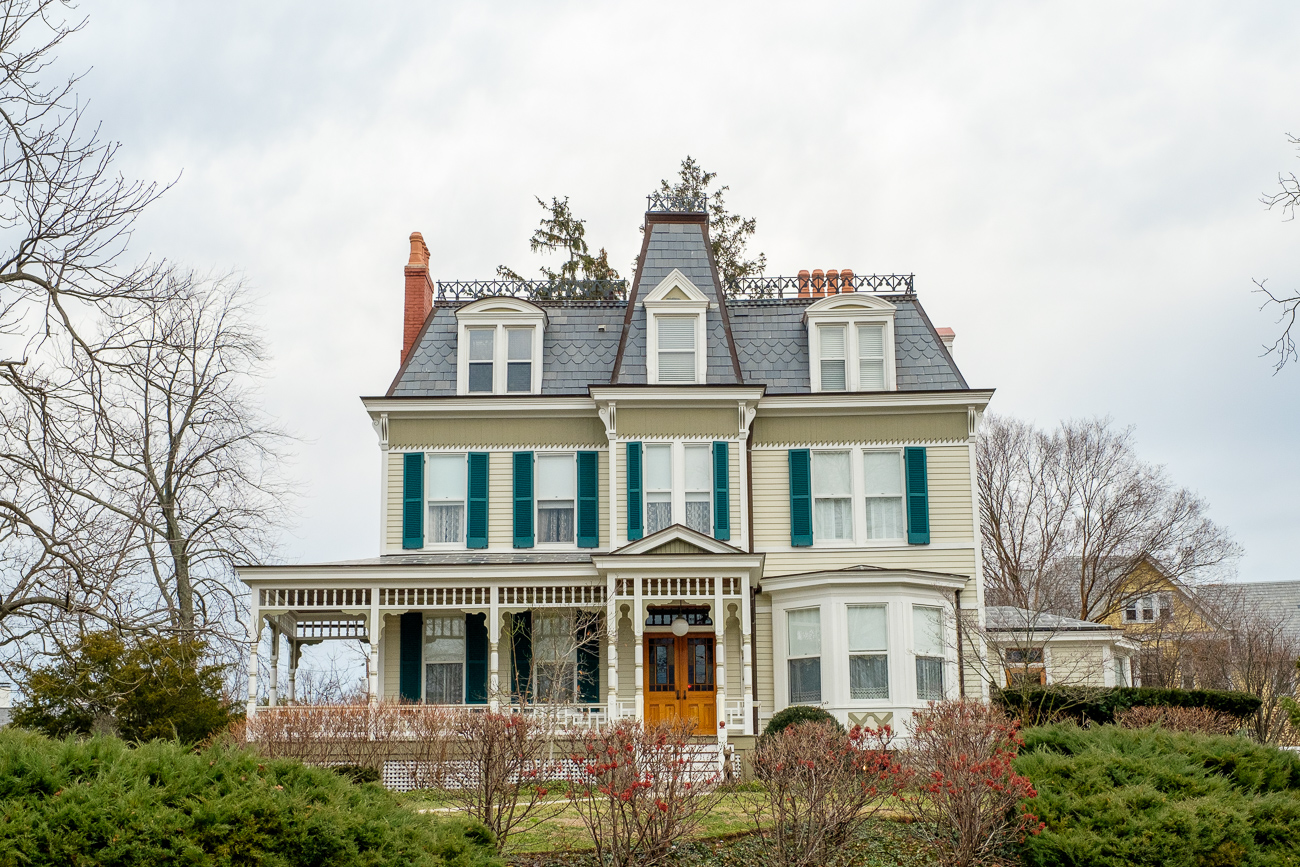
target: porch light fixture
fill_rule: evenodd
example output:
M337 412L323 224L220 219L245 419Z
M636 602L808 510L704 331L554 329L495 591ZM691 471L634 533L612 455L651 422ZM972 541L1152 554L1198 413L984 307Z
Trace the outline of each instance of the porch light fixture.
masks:
M688 633L689 627L688 620L684 617L679 615L672 621L671 630L674 635L679 637L684 636Z

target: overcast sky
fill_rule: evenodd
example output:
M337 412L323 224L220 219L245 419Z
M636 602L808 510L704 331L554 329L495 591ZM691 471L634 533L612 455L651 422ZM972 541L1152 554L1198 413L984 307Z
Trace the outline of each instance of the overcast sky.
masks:
M68 65L91 69L80 90L109 136L123 142L121 169L129 176L180 181L142 220L133 249L205 268L240 271L260 297L274 362L264 396L271 411L304 438L292 469L307 491L282 553L292 563L376 555L379 449L358 396L384 393L397 368L408 233L424 232L436 279L490 277L499 263L535 271L526 241L540 214L533 196L568 195L593 240L625 274L639 247L644 196L689 153L730 185L733 210L758 218L756 243L774 275L821 267L880 273L915 272L918 295L935 324L956 329L955 357L972 386L997 388L992 409L1050 424L1066 416L1108 415L1135 428L1141 454L1199 493L1247 550L1239 572L1247 581L1295 578L1300 366L1275 376L1259 352L1276 328L1251 291L1253 277L1300 289L1300 221L1288 224L1257 201L1282 170L1300 169L1285 133L1300 133L1297 3L634 3L117 3L82 6L91 22L62 52Z

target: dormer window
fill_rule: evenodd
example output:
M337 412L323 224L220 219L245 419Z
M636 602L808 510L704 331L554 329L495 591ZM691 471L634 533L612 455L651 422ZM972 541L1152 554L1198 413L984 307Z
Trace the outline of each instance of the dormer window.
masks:
M822 299L811 305L806 314L809 330L812 388L819 392L887 391L895 388L893 321L895 306L885 300L864 294L850 293Z
M705 320L710 303L707 297L679 271L675 269L647 295L644 304L647 326L647 371L649 384L701 384L705 382L706 358Z
M531 302L513 298L485 298L466 305L456 312L459 325L457 371L457 393L463 395L523 395L540 393L542 337L545 325L545 313Z

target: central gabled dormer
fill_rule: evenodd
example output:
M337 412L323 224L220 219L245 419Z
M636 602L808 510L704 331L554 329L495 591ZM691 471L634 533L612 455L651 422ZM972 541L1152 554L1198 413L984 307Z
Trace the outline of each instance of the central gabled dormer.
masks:
M855 292L827 297L810 304L805 313L809 345L811 390L817 392L893 391L897 389L894 331L895 305L880 297Z
M647 328L647 384L700 384L706 381L707 344L705 322L710 303L707 297L676 267L646 297L643 303Z
M542 347L547 315L541 308L524 299L509 297L490 297L469 303L456 310L457 330L457 395L540 394L542 379Z

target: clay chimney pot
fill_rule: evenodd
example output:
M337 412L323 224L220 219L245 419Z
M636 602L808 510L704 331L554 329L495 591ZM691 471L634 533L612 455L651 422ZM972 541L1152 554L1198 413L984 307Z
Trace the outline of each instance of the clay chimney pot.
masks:
M840 272L840 292L842 293L855 291L853 281L854 275L854 271L850 269L842 269Z
M819 298L824 297L825 293L825 275L823 269L814 269L812 272L812 296Z
M826 295L839 294L840 272L836 269L829 269L826 273L827 282Z
M806 269L798 271L798 276L799 296L804 298L809 297L809 282L810 272Z

